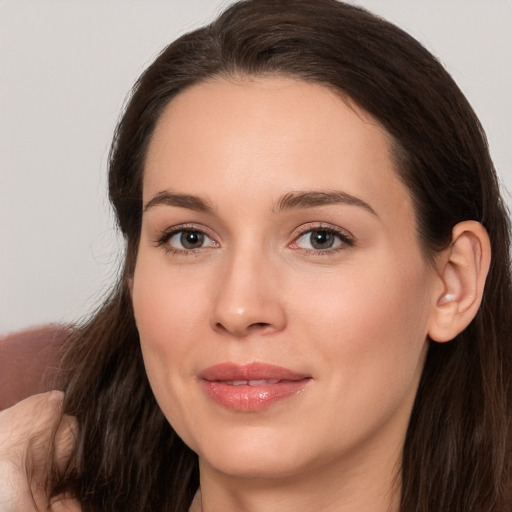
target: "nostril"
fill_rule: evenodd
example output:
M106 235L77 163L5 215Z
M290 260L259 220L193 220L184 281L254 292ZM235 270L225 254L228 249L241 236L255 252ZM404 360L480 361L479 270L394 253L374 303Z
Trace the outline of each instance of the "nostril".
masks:
M272 324L265 322L258 322L252 323L248 325L230 325L229 327L220 322L215 323L215 329L219 332L231 333L238 337L243 337L250 333L255 333L259 331L263 331L263 332L272 327Z
M215 324L215 328L220 331L227 331L227 329L221 324L223 323L218 322Z

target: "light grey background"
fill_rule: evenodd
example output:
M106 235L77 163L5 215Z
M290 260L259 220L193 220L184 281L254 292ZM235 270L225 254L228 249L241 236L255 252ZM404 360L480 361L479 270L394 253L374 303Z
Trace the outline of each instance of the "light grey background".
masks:
M94 307L114 280L121 246L115 232L105 192L106 160L111 136L124 100L135 79L165 45L177 36L207 22L230 1L215 0L0 0L0 334L24 327L49 322L67 322L79 319ZM360 0L354 2L388 18L414 35L441 59L469 98L486 129L495 163L505 186L512 191L512 0Z

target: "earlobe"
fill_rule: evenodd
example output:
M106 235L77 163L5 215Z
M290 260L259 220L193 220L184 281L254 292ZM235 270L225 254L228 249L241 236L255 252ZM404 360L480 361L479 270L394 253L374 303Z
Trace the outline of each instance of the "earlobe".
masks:
M438 271L442 286L438 287L435 306L430 320L429 335L432 340L439 342L450 341L467 327L476 314L481 303L486 278L490 263L490 244L488 235L484 227L476 221L465 221L456 225L452 231L452 240L450 246L441 253L437 262Z

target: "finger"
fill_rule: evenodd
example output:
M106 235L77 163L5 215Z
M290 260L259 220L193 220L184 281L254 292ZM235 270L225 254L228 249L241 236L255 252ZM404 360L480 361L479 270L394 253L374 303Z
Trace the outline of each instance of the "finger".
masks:
M0 413L0 479L2 483L0 487L0 501L2 505L2 510L26 511L33 510L47 510L48 502L45 490L45 485L50 461L49 456L53 450L52 443L56 432L61 422L63 393L56 391L33 396ZM70 420L65 421L63 427L63 437L71 424Z
M70 458L76 445L76 436L78 427L76 419L74 417L63 414L55 435L54 444L54 461L60 474L64 473L67 467Z
M78 500L71 498L66 498L61 496L55 499L55 501L51 504L50 508L50 512L81 512L82 508Z
M33 456L39 455L38 447L47 447L53 432L60 422L63 393L59 391L53 391L32 396L5 410L0 413L0 459L5 458L18 462L20 458L24 460L29 450L37 449Z

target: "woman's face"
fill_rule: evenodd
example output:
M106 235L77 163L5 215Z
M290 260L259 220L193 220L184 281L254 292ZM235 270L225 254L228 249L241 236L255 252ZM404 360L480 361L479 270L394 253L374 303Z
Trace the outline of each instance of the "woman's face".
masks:
M199 455L202 466L230 475L257 476L294 475L316 469L375 464L375 458L398 457L424 361L429 324L439 290L439 279L420 251L411 196L396 175L388 135L369 115L322 86L283 78L257 78L235 81L218 80L193 86L171 101L159 121L148 150L143 187L144 210L140 244L132 288L133 303L148 377L159 405L178 434Z

